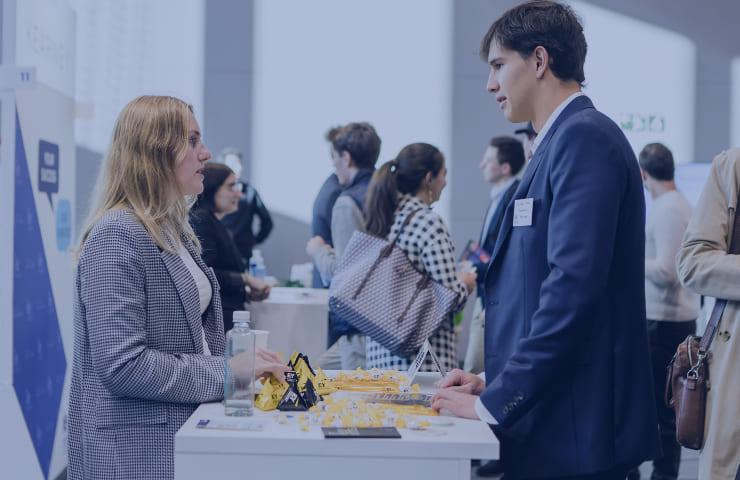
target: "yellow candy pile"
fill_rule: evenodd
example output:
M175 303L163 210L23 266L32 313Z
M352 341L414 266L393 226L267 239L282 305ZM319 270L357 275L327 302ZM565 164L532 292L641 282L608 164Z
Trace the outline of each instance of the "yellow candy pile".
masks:
M420 393L420 388L418 384L411 385L409 380L405 374L394 370L382 371L375 368L368 371L359 368L350 372L338 372L335 378L329 378L321 368L317 368L314 372L302 356L297 352L292 355L289 364L296 373L298 380L298 389L303 392L309 379L319 395L326 396L338 391L362 392L367 393ZM255 404L260 410L267 411L276 409L283 396L288 389L288 384L283 380L270 376L268 380L263 381L263 386L256 398ZM393 408L409 408L406 406L394 406Z
M355 391L373 393L420 393L420 388L418 384L410 385L410 382L406 375L394 370L382 371L376 368L367 371L359 368L352 372L339 372L335 379L327 379L326 384L335 390L348 391Z
M364 400L346 397L336 399L328 397L310 409L308 414L301 415L298 419L298 423L302 430L307 430L310 424L326 427L388 427L424 429L430 427L430 422L426 420L418 420L414 416L437 416L436 412L430 408L416 405L397 405L368 403Z

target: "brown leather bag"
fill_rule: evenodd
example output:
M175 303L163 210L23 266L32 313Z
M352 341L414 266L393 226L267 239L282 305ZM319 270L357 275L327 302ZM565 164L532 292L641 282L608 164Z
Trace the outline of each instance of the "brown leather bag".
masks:
M711 359L710 348L728 300L717 299L705 331L702 337L689 336L681 343L668 367L665 392L665 404L674 409L676 420L676 439L679 444L690 449L699 450L703 447L707 394L710 384L708 363ZM736 207L734 226L729 250L730 254L740 254L740 209Z
M709 382L708 357L713 333L705 331L703 337L689 336L678 347L677 351L668 367L668 372L666 381L665 398L666 406L674 408L676 420L676 439L679 444L689 449L700 450L703 444L707 393L710 387ZM711 316L719 318L726 302L722 300L718 300ZM721 303L719 311L716 307ZM707 345L702 344L708 339Z

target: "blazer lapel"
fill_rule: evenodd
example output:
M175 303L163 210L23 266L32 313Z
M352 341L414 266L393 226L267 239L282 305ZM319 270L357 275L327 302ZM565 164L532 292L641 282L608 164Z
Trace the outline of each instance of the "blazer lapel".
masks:
M503 245L507 240L512 228L514 204L516 200L522 199L526 198L529 188L540 165L547 154L550 141L555 132L562 122L575 113L586 108L593 108L593 105L589 98L584 95L576 98L564 109L552 125L544 138L538 147L534 155L526 169L523 177L513 197L507 206L499 233L489 264L492 265L500 252Z
M198 289L190 273L185 265L178 255L167 251L162 251L160 254L167 269L173 281L186 314L186 318L188 323L196 353L203 353L201 328L202 324L201 320Z

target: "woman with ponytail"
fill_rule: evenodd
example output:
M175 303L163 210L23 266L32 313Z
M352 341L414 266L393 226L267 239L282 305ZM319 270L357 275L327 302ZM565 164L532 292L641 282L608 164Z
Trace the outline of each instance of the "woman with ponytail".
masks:
M456 272L454 249L448 230L441 217L431 209L431 205L438 200L446 184L446 170L443 156L437 148L425 143L415 143L404 147L395 159L386 163L374 174L369 189L365 207L366 229L367 233L392 240L399 232L406 218L413 212L417 212L400 236L396 245L405 252L409 259L418 270L429 273L431 278L458 292L458 309L463 307L467 297L475 287L476 274L472 272ZM457 368L456 345L452 316L429 338L432 348L446 370ZM368 337L367 344L366 368L397 369L407 369L413 360L393 355L379 343ZM422 369L431 369L431 362L428 356Z

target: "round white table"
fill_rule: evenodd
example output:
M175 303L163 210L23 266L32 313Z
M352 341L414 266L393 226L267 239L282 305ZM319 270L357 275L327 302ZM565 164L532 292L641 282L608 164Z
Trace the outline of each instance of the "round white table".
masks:
M289 358L294 351L298 351L308 355L312 365L316 365L316 361L327 350L328 310L328 290L324 289L275 287L271 291L270 296L266 301L250 303L248 307L251 315L253 329L269 331L268 342L268 349L283 353L284 358Z

